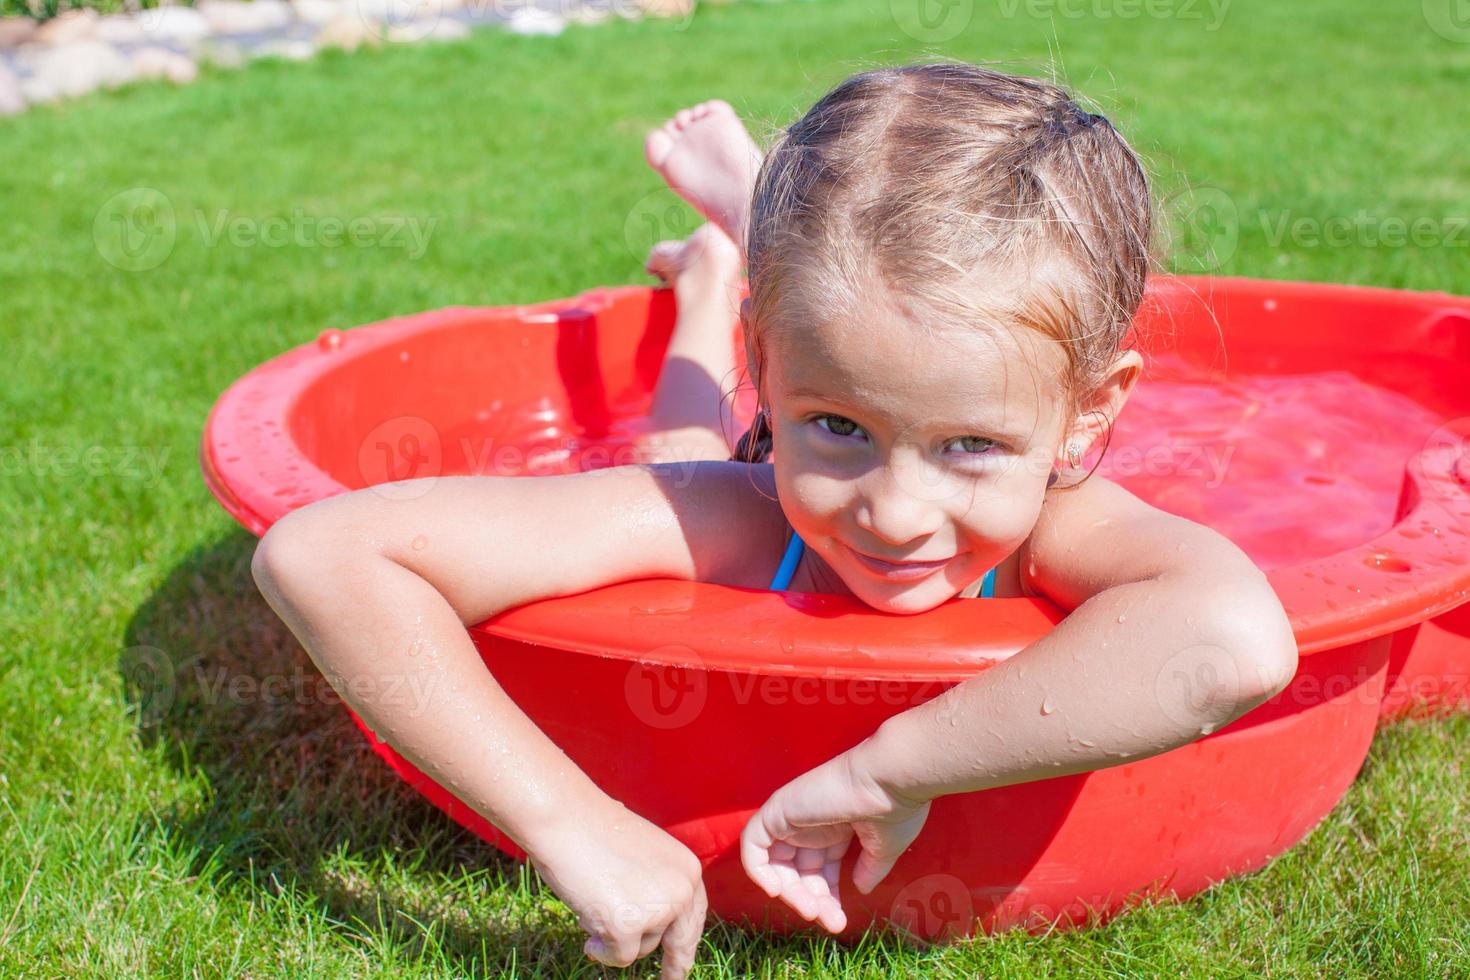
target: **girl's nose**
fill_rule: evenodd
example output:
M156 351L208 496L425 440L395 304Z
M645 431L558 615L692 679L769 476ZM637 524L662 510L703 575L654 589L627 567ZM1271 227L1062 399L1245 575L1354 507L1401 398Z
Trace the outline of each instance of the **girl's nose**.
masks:
M932 477L918 471L923 463L911 461L870 469L861 482L855 514L858 526L889 545L899 546L936 532L943 525L944 511L922 490L930 485Z

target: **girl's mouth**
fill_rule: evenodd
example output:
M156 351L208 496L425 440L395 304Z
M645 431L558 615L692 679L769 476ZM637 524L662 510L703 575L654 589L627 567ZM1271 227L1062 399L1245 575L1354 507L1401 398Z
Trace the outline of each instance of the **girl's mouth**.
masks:
M890 581L911 581L924 578L947 565L954 557L933 561L888 561L870 556L845 545L861 564L871 572Z

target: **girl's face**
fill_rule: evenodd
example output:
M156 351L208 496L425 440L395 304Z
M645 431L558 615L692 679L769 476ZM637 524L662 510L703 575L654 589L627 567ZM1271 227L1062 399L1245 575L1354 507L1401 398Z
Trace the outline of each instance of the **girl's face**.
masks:
M773 340L764 379L771 411L776 483L785 515L806 544L863 602L883 611L914 614L937 606L976 581L1024 542L1035 524L1068 420L1058 378L1066 360L1057 346L1025 329L1014 336L1002 329L929 330L880 302L860 321L788 326Z

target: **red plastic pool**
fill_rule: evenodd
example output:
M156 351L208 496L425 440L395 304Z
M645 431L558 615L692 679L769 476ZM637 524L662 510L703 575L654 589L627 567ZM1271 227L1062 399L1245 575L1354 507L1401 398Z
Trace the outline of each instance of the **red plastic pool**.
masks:
M1264 567L1292 617L1303 658L1292 687L1227 728L1168 754L1093 773L939 799L923 835L871 897L845 890L852 932L886 921L927 938L1109 915L1143 894L1189 895L1227 876L1253 870L1296 843L1336 804L1362 764L1380 714L1441 709L1470 701L1470 442L1470 300L1445 295L1240 280L1156 281L1140 318L1152 348L1151 370L1122 419L1102 470L1149 500L1230 534ZM917 617L888 617L842 597L756 592L680 581L640 581L515 609L471 630L486 663L510 694L607 791L679 837L702 858L713 912L779 929L803 927L744 878L735 845L746 818L781 783L866 737L882 720L1007 657L1045 633L1061 613L1038 599L957 600ZM529 307L450 309L327 334L252 371L221 396L205 427L201 460L208 485L227 510L257 535L289 510L346 489L414 476L479 472L546 473L630 461L629 440L654 386L674 313L669 293L628 286ZM396 770L459 821L514 854L513 844L380 743L375 747Z

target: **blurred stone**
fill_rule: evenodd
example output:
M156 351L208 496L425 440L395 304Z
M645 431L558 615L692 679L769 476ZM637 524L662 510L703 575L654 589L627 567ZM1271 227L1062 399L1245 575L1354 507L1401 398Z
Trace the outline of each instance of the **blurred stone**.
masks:
M33 40L38 43L56 46L94 38L99 15L95 10L88 8L68 10L42 23L36 31Z
M22 93L19 79L4 63L0 63L0 117L13 115L24 110L26 106L26 100Z
M33 40L39 28L39 23L29 16L7 16L0 18L0 48L13 47Z
M132 70L139 79L166 79L176 84L185 84L197 79L198 70L196 65L189 57L167 48L155 46L149 46L135 51L130 58Z
M443 18L427 18L422 20L391 26L388 32L388 41L396 43L412 43L420 41L450 41L462 39L471 35L471 30L468 25L460 21Z
M530 7L521 7L513 11L505 23L505 28L514 34L556 36L563 32L566 22L558 15L546 10Z
M146 39L153 42L172 43L188 46L201 41L212 32L208 22L197 10L185 7L162 7L143 11L137 17L143 28Z
M111 87L125 83L133 78L133 72L127 60L116 49L100 41L88 40L49 49L35 60L33 77L44 89L48 87L55 97L79 96L99 87Z
M282 0L199 0L194 8L204 17L212 32L220 34L239 34L264 33L284 28L293 22L294 16L290 4Z
M55 101L59 96L54 86L46 80L33 76L21 81L21 92L27 103L32 104L45 104Z
M292 4L297 19L305 23L316 25L322 25L330 22L343 14L347 10L346 5L338 0L297 0Z
M584 5L571 8L567 13L567 22L583 25L595 25L604 23L612 19L612 14L607 9Z
M290 39L280 39L268 42L254 49L250 53L252 57L277 57L295 61L304 61L313 57L316 49L311 41Z
M136 17L124 14L102 17L97 23L95 35L97 39L112 44L133 44L142 43L145 39L145 32L142 22Z
M652 17L684 19L692 15L696 8L696 0L637 0L639 8L647 15Z
M316 43L319 48L335 47L347 51L354 51L363 46L377 46L386 32L382 24L352 15L343 15L323 26L316 37Z
M248 59L244 47L234 42L212 38L207 40L197 49L196 54L200 62L224 69L236 69L242 67Z

